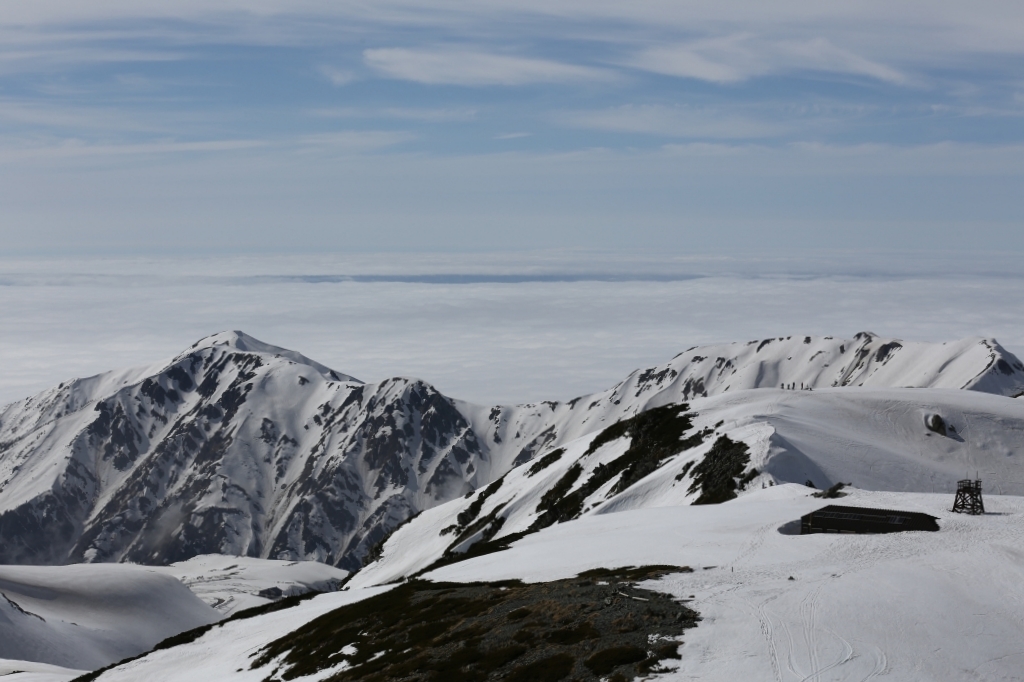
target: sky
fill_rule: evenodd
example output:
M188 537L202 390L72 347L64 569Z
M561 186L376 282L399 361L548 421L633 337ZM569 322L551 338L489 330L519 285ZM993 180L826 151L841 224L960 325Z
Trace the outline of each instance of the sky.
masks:
M920 341L993 335L1017 353L1024 348L1020 262L1024 252L1024 4L1019 2L743 1L479 0L280 1L0 0L0 404L68 379L171 356L205 335L232 328L302 353L369 382L400 374L427 379L450 395L484 403L563 399L606 388L635 368L661 363L691 345L795 334L851 335L863 330Z
M350 2L256 0L152 1L0 0L0 255L511 252L579 248L684 254L833 249L1024 251L1021 204L1024 169L1024 5L1018 2L866 1L697 2L582 0L382 0Z

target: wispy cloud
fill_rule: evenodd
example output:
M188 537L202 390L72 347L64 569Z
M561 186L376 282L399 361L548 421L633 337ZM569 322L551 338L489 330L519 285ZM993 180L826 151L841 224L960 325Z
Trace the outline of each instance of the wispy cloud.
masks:
M12 137L0 138L0 163L10 163L30 159L53 159L118 157L177 154L215 154L232 153L263 148L274 158L282 159L281 154L293 150L301 152L327 151L357 154L391 147L415 140L418 136L404 131L359 131L345 130L278 139L221 139L188 141L160 140L141 142L114 141L108 142L94 142L77 138Z
M371 118L418 121L433 123L456 122L472 121L477 119L479 111L473 108L462 109L452 108L388 107L376 108L342 107L340 108L325 108L311 110L310 115L320 118Z
M8 126L14 125L27 126L34 128L57 128L67 130L118 131L142 131L155 132L161 128L141 122L135 117L113 107L87 107L40 102L22 99L0 99L0 121Z
M827 72L863 76L898 85L908 84L910 78L899 70L839 47L822 37L799 41L773 41L749 34L736 34L728 36L698 40L686 43L654 46L642 49L625 62L628 66L661 74L726 84L739 82L761 75L810 71Z
M451 85L476 86L497 85L512 86L536 83L550 83L603 80L611 79L614 75L607 70L543 59L490 53L471 49L448 49L379 48L365 50L363 54L366 64L383 75L393 78L434 85L446 84Z
M338 131L303 136L299 141L304 146L326 149L352 151L361 151L385 148L401 144L416 139L416 135L402 131Z
M356 75L350 70L339 69L331 66L323 65L319 68L320 73L330 81L334 86L342 86L347 85L353 82L357 79Z
M109 45L87 45L68 47L55 44L49 44L31 48L17 47L0 47L0 72L16 73L48 71L58 67L80 67L89 64L135 63L179 61L188 57L187 52L164 49L131 49Z
M600 110L565 112L555 118L567 126L614 132L648 134L686 138L732 139L774 137L786 132L789 127L775 123L762 121L716 110L709 110L683 106L645 105L627 105Z
M46 144L26 144L24 140L19 143L0 146L0 163L14 162L26 159L62 159L78 157L101 157L201 153L232 152L267 146L268 142L260 140L163 141L159 142L112 144L97 144L75 139L66 139Z

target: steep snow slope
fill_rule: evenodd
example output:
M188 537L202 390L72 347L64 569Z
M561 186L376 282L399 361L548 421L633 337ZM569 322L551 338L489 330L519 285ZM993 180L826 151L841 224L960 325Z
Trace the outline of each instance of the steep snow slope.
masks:
M637 372L607 391L561 403L486 408L447 398L422 381L398 378L365 385L290 351L269 346L238 332L227 332L204 339L165 363L73 381L6 407L0 415L0 561L8 563L61 563L85 561L173 562L214 553L291 560L316 560L351 570L359 567L373 546L407 518L484 486L545 450L595 432L637 412L683 400L782 385L948 387L1010 396L1024 390L1024 365L992 340L975 339L940 345L908 343L861 333L851 340L798 337L690 349L665 365Z
M0 654L2 658L41 662L76 669L93 669L145 651L166 637L221 619L221 614L203 603L177 580L158 571L127 565L77 566L60 567L0 566Z
M384 546L381 557L353 578L353 586L371 585L414 574L448 554L465 552L478 542L499 541L542 528L543 509L582 490L571 514L562 513L559 519L611 513L636 508L691 504L708 490L696 479L702 463L717 461L712 449L722 436L746 445L746 460L731 474L737 478L746 473L748 492L767 484L812 482L822 489L841 481L864 489L925 492L954 490L956 480L979 472L990 492L1024 496L1024 403L1006 397L943 389L872 389L848 388L813 391L763 390L734 392L689 402L689 430L656 466L624 488L620 481L629 473L607 475L637 439L614 427L606 432L620 435L610 440L593 433L540 456L533 465L516 467L501 480L469 496L428 510L394 533ZM941 415L948 435L944 436L927 429L926 417Z
M870 536L830 535L797 536L780 534L777 528L827 503L810 497L807 487L780 484L719 505L665 507L596 515L547 528L518 542L512 549L451 565L426 575L434 580L473 581L517 578L535 582L567 577L592 568L655 564L690 566L696 570L642 584L687 600L704 617L697 628L684 634L680 658L660 680L770 681L891 679L897 681L1016 680L1024 663L1024 567L1020 549L1024 536L1024 498L989 496L990 515L975 517L948 514L950 495L855 491L842 502L870 507L920 510L939 517L940 531ZM100 675L100 682L176 682L197 679L256 681L265 679L271 668L249 669L252 652L321 614L390 588L382 585L320 596L292 609L216 627L190 644L156 652Z

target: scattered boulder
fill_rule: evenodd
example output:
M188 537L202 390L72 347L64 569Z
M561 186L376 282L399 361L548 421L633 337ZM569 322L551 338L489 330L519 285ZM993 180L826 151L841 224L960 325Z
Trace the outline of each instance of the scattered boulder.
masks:
M947 436L947 426L943 418L937 414L928 414L925 419L925 424L928 429L933 432L943 436Z

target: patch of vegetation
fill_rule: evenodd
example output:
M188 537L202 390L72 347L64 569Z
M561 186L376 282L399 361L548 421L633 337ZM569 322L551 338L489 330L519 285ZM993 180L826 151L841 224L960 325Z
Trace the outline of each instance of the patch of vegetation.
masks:
M506 679L510 682L557 682L566 678L572 671L575 664L574 658L568 654L558 654L535 662L514 671Z
M685 464L683 468L679 474L675 478L676 481L680 481L685 478L688 473L695 463L695 462L691 460Z
M684 440L683 435L692 428L692 413L688 413L688 404L676 404L652 409L614 424L603 431L591 442L586 454L592 454L603 445L623 437L630 437L630 445L624 454L612 461L598 465L584 484L572 492L568 492L582 473L582 467L578 462L570 468L559 482L545 493L537 507L539 516L529 530L533 531L576 518L581 514L585 500L600 488L618 475L618 480L609 493L613 495L626 489L661 466L666 459L682 451L700 445L705 434L700 432Z
M700 491L700 495L693 504L714 504L723 502L736 497L736 491L740 486L738 480L743 478L744 470L749 463L749 449L747 445L722 435L716 441L700 462L693 467L693 482L688 492L692 494Z
M457 521L460 526L466 526L476 519L485 501L501 487L504 478L499 478L484 489L468 507L457 515Z
M530 467L527 472L527 477L531 477L550 466L557 461L564 455L565 451L563 448L558 448L541 458Z
M589 657L585 663L586 667L599 676L606 676L618 668L643 661L647 658L646 648L628 645L607 648Z
M388 532L387 531L381 539L371 546L363 560L364 566L374 562L381 558L385 544L397 531L417 518L422 512L422 510L411 515Z
M589 578L599 580L612 580L633 582L658 578L668 574L693 572L693 568L667 565L647 565L638 567L629 566L616 568L601 568L585 571L579 574L578 578Z
M539 516L528 529L492 540L504 523L500 506L483 518L464 528L456 524L445 528L442 534L460 530L459 536L439 559L413 576L418 576L444 566L478 556L504 550L522 537L558 523L576 518L581 514L585 500L608 481L621 474L612 494L625 489L660 466L669 457L700 444L709 431L702 431L684 440L682 436L692 428L692 413L687 413L688 404L677 404L650 410L610 426L595 437L584 456L593 453L602 445L627 436L631 438L630 446L625 453L611 462L597 466L584 484L574 491L569 492L583 474L583 466L578 462L574 463L556 483L543 494L537 508ZM479 540L462 553L455 549L483 530Z
M745 489L748 484L760 473L757 468L753 468L745 474L739 478L738 482L738 486L740 490Z
M464 529L448 549L450 551L475 535L479 533L481 536L477 542L485 542L490 540L500 529L504 523L505 519L499 515L506 504L500 504L487 515Z
M262 648L251 665L252 670L267 669L267 680L291 680L319 674L329 682L384 682L391 679L424 682L483 682L489 679L523 682L558 682L571 679L583 682L598 682L601 678L628 679L659 672L659 661L678 657L676 638L699 621L699 615L663 594L629 587L602 585L584 576L546 583L524 584L517 581L459 584L411 580L389 591L327 613ZM674 567L645 567L616 570L657 572L670 570ZM619 594L626 588L636 600ZM346 669L324 674L344 664Z
M490 484L482 490L468 507L458 514L456 518L457 523L446 527L441 531L441 535L445 535L453 532L457 532L461 535L465 533L466 529L472 522L476 520L486 500L500 488L504 480L504 476Z

